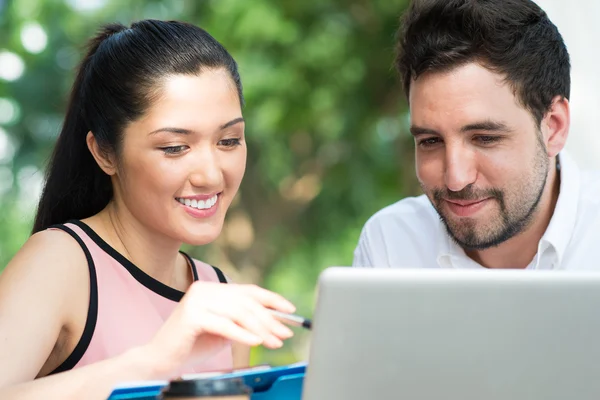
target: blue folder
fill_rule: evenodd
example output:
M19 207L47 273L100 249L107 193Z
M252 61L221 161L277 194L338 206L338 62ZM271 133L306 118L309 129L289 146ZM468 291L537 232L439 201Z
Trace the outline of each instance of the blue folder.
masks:
M241 377L246 385L252 388L253 392L250 400L301 400L302 388L307 363L298 363L285 366L272 367L267 369L247 370L236 371L211 377L204 378L207 379L221 379L233 377ZM113 390L108 400L156 400L160 394L161 390L170 382L167 381L146 381L121 385Z

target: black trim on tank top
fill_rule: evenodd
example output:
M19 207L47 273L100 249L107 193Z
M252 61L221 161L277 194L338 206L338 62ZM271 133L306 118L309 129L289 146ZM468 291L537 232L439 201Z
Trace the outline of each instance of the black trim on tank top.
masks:
M179 252L183 255L192 271L193 277L193 281L195 281L199 280L199 277L197 272L195 263L191 257L186 253L182 251Z
M96 270L93 260L88 248L80 237L70 228L61 224L49 227L62 230L74 238L78 243L84 252L88 265L90 280L90 296L87 316L86 321L82 335L79 341L70 355L56 368L48 374L48 376L54 374L70 370L80 361L88 348L95 330L97 320L98 308L98 294Z
M187 260L192 269L193 274L194 278L194 281L197 281L199 279L196 268L196 265L192 258L186 253L182 251L181 252ZM210 265L214 270L217 276L220 283L228 283L226 278L222 271L218 268L214 266Z
M78 226L104 251L123 266L137 281L150 290L159 295L173 301L179 302L185 294L185 292L170 287L152 277L143 271L105 241L89 226L83 222L78 220L70 220L69 222ZM196 270L196 266L191 257L182 251L181 252L191 265L194 280L198 280L198 275ZM217 274L221 282L221 277L218 271Z
M214 266L211 265L213 269L214 269L216 273L220 283L228 283L226 278L222 271L218 268Z
M70 220L69 223L72 223L78 226L104 251L123 266L137 281L150 290L161 296L173 301L179 302L185 293L166 285L147 274L129 260L106 242L90 227L82 221L76 220Z

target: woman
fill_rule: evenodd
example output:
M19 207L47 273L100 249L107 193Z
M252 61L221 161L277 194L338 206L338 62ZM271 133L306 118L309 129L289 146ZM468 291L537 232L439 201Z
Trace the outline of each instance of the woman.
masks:
M116 24L105 26L93 40L77 74L63 127L51 160L32 235L0 276L0 398L107 398L112 387L120 381L173 378L182 373L233 368L248 364L249 346L261 344L274 349L293 333L270 315L269 308L292 313L295 307L278 295L255 286L226 284L222 272L179 251L181 244L204 245L218 238L226 212L238 189L245 170L246 151L242 113L242 88L235 61L217 41L201 29L185 23L145 20L128 27Z

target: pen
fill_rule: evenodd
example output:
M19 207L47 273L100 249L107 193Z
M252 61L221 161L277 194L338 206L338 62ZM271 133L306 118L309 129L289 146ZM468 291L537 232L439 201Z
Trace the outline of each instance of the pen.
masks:
M302 327L310 331L312 327L312 320L297 315L284 313L274 310L269 310L271 314L283 322L293 326Z

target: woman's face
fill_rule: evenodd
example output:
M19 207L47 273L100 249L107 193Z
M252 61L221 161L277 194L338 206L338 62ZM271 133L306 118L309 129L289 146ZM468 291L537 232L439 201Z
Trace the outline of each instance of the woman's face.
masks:
M244 139L244 122L237 90L228 73L224 69L205 70L196 76L176 75L164 79L159 95L142 118L128 125L124 133L118 171L113 177L116 201L125 205L128 211L141 223L152 230L188 244L201 245L214 241L221 232L226 212L238 190L245 171L247 149Z

